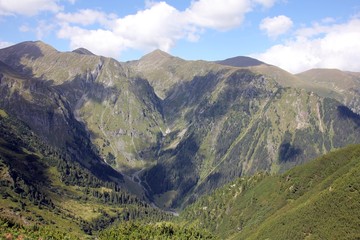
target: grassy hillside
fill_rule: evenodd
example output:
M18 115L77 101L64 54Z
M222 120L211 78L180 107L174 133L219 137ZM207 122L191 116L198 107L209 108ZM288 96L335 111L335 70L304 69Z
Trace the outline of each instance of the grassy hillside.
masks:
M306 86L304 83L304 88L318 93L323 96L330 97L334 98L353 109L354 112L360 113L360 102L359 98L360 88L360 74L355 72L349 72L341 71L337 69L312 69L296 75L299 79L306 83Z
M67 236L71 239L91 235L97 235L99 231L106 228L115 222L121 222L140 219L149 222L155 222L171 218L171 215L152 207L142 200L131 194L117 181L111 181L111 174L101 179L72 159L70 155L46 144L24 124L0 109L0 202L1 234L5 233L18 234L24 233L33 236L44 234L50 236Z
M337 150L303 165L295 167L281 175L270 175L266 173L258 173L251 177L241 178L217 190L213 194L201 198L194 204L185 209L181 216L184 221L190 221L192 225L209 229L213 232L219 234L221 238L238 239L359 239L360 233L360 145L352 145L345 148Z

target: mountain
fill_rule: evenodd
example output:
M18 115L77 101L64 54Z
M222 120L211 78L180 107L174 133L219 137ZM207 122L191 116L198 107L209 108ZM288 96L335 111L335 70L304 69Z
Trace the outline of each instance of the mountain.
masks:
M200 61L185 61L167 56L156 69L162 69L162 73L171 73L172 79L179 79L176 84L169 84L170 90L166 91L162 103L163 115L168 128L167 134L163 138L156 165L142 172L145 184L158 206L167 207L180 207L192 202L199 196L209 192L239 176L250 175L262 170L273 172L283 171L329 151L334 148L345 146L350 143L360 143L359 123L359 115L353 113L346 105L331 98L323 96L305 88L309 83L275 66L265 65L238 68ZM154 85L168 83L168 76L149 76ZM144 60L140 59L136 64L137 70L140 74L144 70L140 66ZM188 70L185 75L183 68ZM145 61L150 67L150 62ZM192 69L187 64L192 64Z
M216 64L199 60L200 61L187 61L177 57L172 56L160 50L156 50L135 61L129 62L129 66L134 70L136 74L147 80L153 88L158 97L163 100L168 96L175 86L179 85L185 82L191 81L196 76L203 76L212 71L217 71L225 67L223 67Z
M240 57L225 62L189 61L156 50L135 61L122 63L110 58L95 55L84 49L78 49L72 52L60 52L45 43L39 41L22 43L0 50L0 107L2 133L0 137L1 175L3 199L2 206L5 225L11 223L8 219L14 217L17 223L26 224L26 217L39 219L31 222L46 226L51 224L53 211L60 212L53 221L69 230L69 223L73 221L76 234L99 232L117 220L137 219L151 222L156 229L159 220L167 220L170 215L157 208L180 211L191 203L240 177L265 179L267 175L280 173L336 149L352 144L360 143L360 117L357 110L359 94L357 73L341 72L326 74L329 70L316 70L297 75L291 74L277 67ZM209 236L199 231L166 224L161 226L159 231L178 232L182 235L189 231L198 236ZM104 236L120 236L111 229ZM149 226L135 225L143 231L149 231ZM126 232L135 226L131 224L121 229ZM27 213L23 203L29 206ZM62 197L67 204L61 202Z
M222 65L238 67L244 67L257 66L265 64L265 63L253 58L243 56L239 56L237 57L229 58L224 60L216 61L215 62Z
M26 124L45 142L69 155L71 159L101 178L121 184L132 193L164 209L175 208L180 209L193 202L200 196L208 193L240 176L252 175L259 171L281 172L328 152L336 148L360 142L359 115L353 111L353 102L323 94L324 86L315 87L309 78L293 75L275 66L264 64L252 64L248 67L227 66L213 62L201 61L187 61L158 50L154 51L135 61L122 63L110 58L93 55L82 49L71 52L61 52L42 42L25 42L0 50L0 94L0 108ZM234 58L233 62L249 61L244 58ZM108 171L112 171L111 178L107 179Z
M308 82L307 88L308 90L317 92L322 95L326 97L330 97L334 98L348 106L354 111L360 115L360 104L359 100L360 86L360 73L352 72L347 72L341 71L337 69L312 69L296 75L298 77L304 81Z
M84 48L79 48L72 51L72 52L80 54L89 55L96 55L94 54L90 51Z
M28 124L41 136L55 146L67 149L83 141L86 146L91 146L93 152L99 157L101 162L106 162L120 170L136 169L150 163L143 159L157 142L157 137L164 127L159 101L148 82L138 77L132 77L131 69L113 59L73 52L62 53L41 42L26 42L0 50L0 60L15 70L14 74L21 74L21 76L3 79L3 98L0 102L0 106L10 113L15 115ZM82 162L86 161L82 155L76 158ZM73 131L81 128L81 133ZM80 137L84 139L80 141L75 139Z
M242 177L218 189L208 196L201 197L198 201L184 210L180 217L188 224L210 230L215 233L222 239L358 239L360 235L359 231L360 217L359 213L360 205L360 145L353 145L337 150L300 166L294 168L280 175L272 175L262 172L249 177Z
M105 172L107 179L99 177L73 160L67 153L49 145L40 138L23 122L11 116L5 111L0 108L0 207L0 237L4 237L4 233L18 233L22 231L32 239L47 237L54 239L75 239L90 235L96 235L98 231L103 229L115 222L134 220L158 221L170 219L171 215L160 210L152 207L143 200L130 193L123 184L112 180L115 178L119 180L119 176L109 171ZM99 170L106 170L98 166ZM20 239L20 235L15 238Z

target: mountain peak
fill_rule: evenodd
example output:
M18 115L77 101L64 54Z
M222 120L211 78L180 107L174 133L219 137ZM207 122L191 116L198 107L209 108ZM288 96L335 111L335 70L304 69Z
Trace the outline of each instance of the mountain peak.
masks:
M41 41L26 41L13 46L23 47L25 50L25 48L29 49L33 48L37 48L41 50L41 52L45 53L47 52L51 52L58 51L55 48L50 45L47 44Z
M253 58L244 56L236 56L238 57L229 58L224 60L216 61L215 62L222 65L237 67L246 67L257 66L265 64L267 64L263 62Z
M154 62L155 61L159 61L168 59L173 58L173 56L159 49L157 49L143 56L140 60L146 60Z
M51 46L41 41L25 41L27 42L22 42L8 47L3 49L2 48L0 59L4 60L5 59L9 58L14 60L19 59L24 56L27 56L34 59L41 57L50 53L57 52L57 50Z
M90 51L84 48L78 48L74 50L71 52L85 55L90 55L94 56L96 54L94 54Z

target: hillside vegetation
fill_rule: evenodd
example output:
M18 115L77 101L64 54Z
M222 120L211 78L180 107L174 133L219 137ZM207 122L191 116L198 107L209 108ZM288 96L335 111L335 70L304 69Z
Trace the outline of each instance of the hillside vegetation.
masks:
M222 238L237 239L356 239L360 238L360 152L360 145L353 145L337 150L300 166L295 167L281 175L271 175L267 173L258 173L251 177L243 177L223 187L218 189L208 196L204 196L187 208L181 215L181 219L192 225L208 229L217 234Z
M122 222L134 220L141 220L149 222L155 222L170 219L172 215L152 207L148 203L129 193L122 185L112 181L99 178L78 163L71 160L68 155L45 143L25 125L20 121L10 116L4 111L0 109L0 205L1 233L36 234L50 237L53 233L58 240L67 235L71 239L77 237L89 235L97 235L97 232L106 228L115 222ZM112 176L107 176L108 180Z

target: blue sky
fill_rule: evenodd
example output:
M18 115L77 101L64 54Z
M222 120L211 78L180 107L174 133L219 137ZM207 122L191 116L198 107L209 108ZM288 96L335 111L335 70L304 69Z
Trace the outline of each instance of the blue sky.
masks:
M288 71L295 73L312 68L336 68L352 71L360 71L360 0L334 0L330 1L318 0L173 0L166 1L144 0L26 0L19 1L8 0L0 0L0 48L28 40L41 40L51 45L60 51L69 51L79 47L84 47L97 54L116 58L120 61L137 59L156 48L188 60L202 59L207 60L219 60L241 55L251 56L283 68Z

